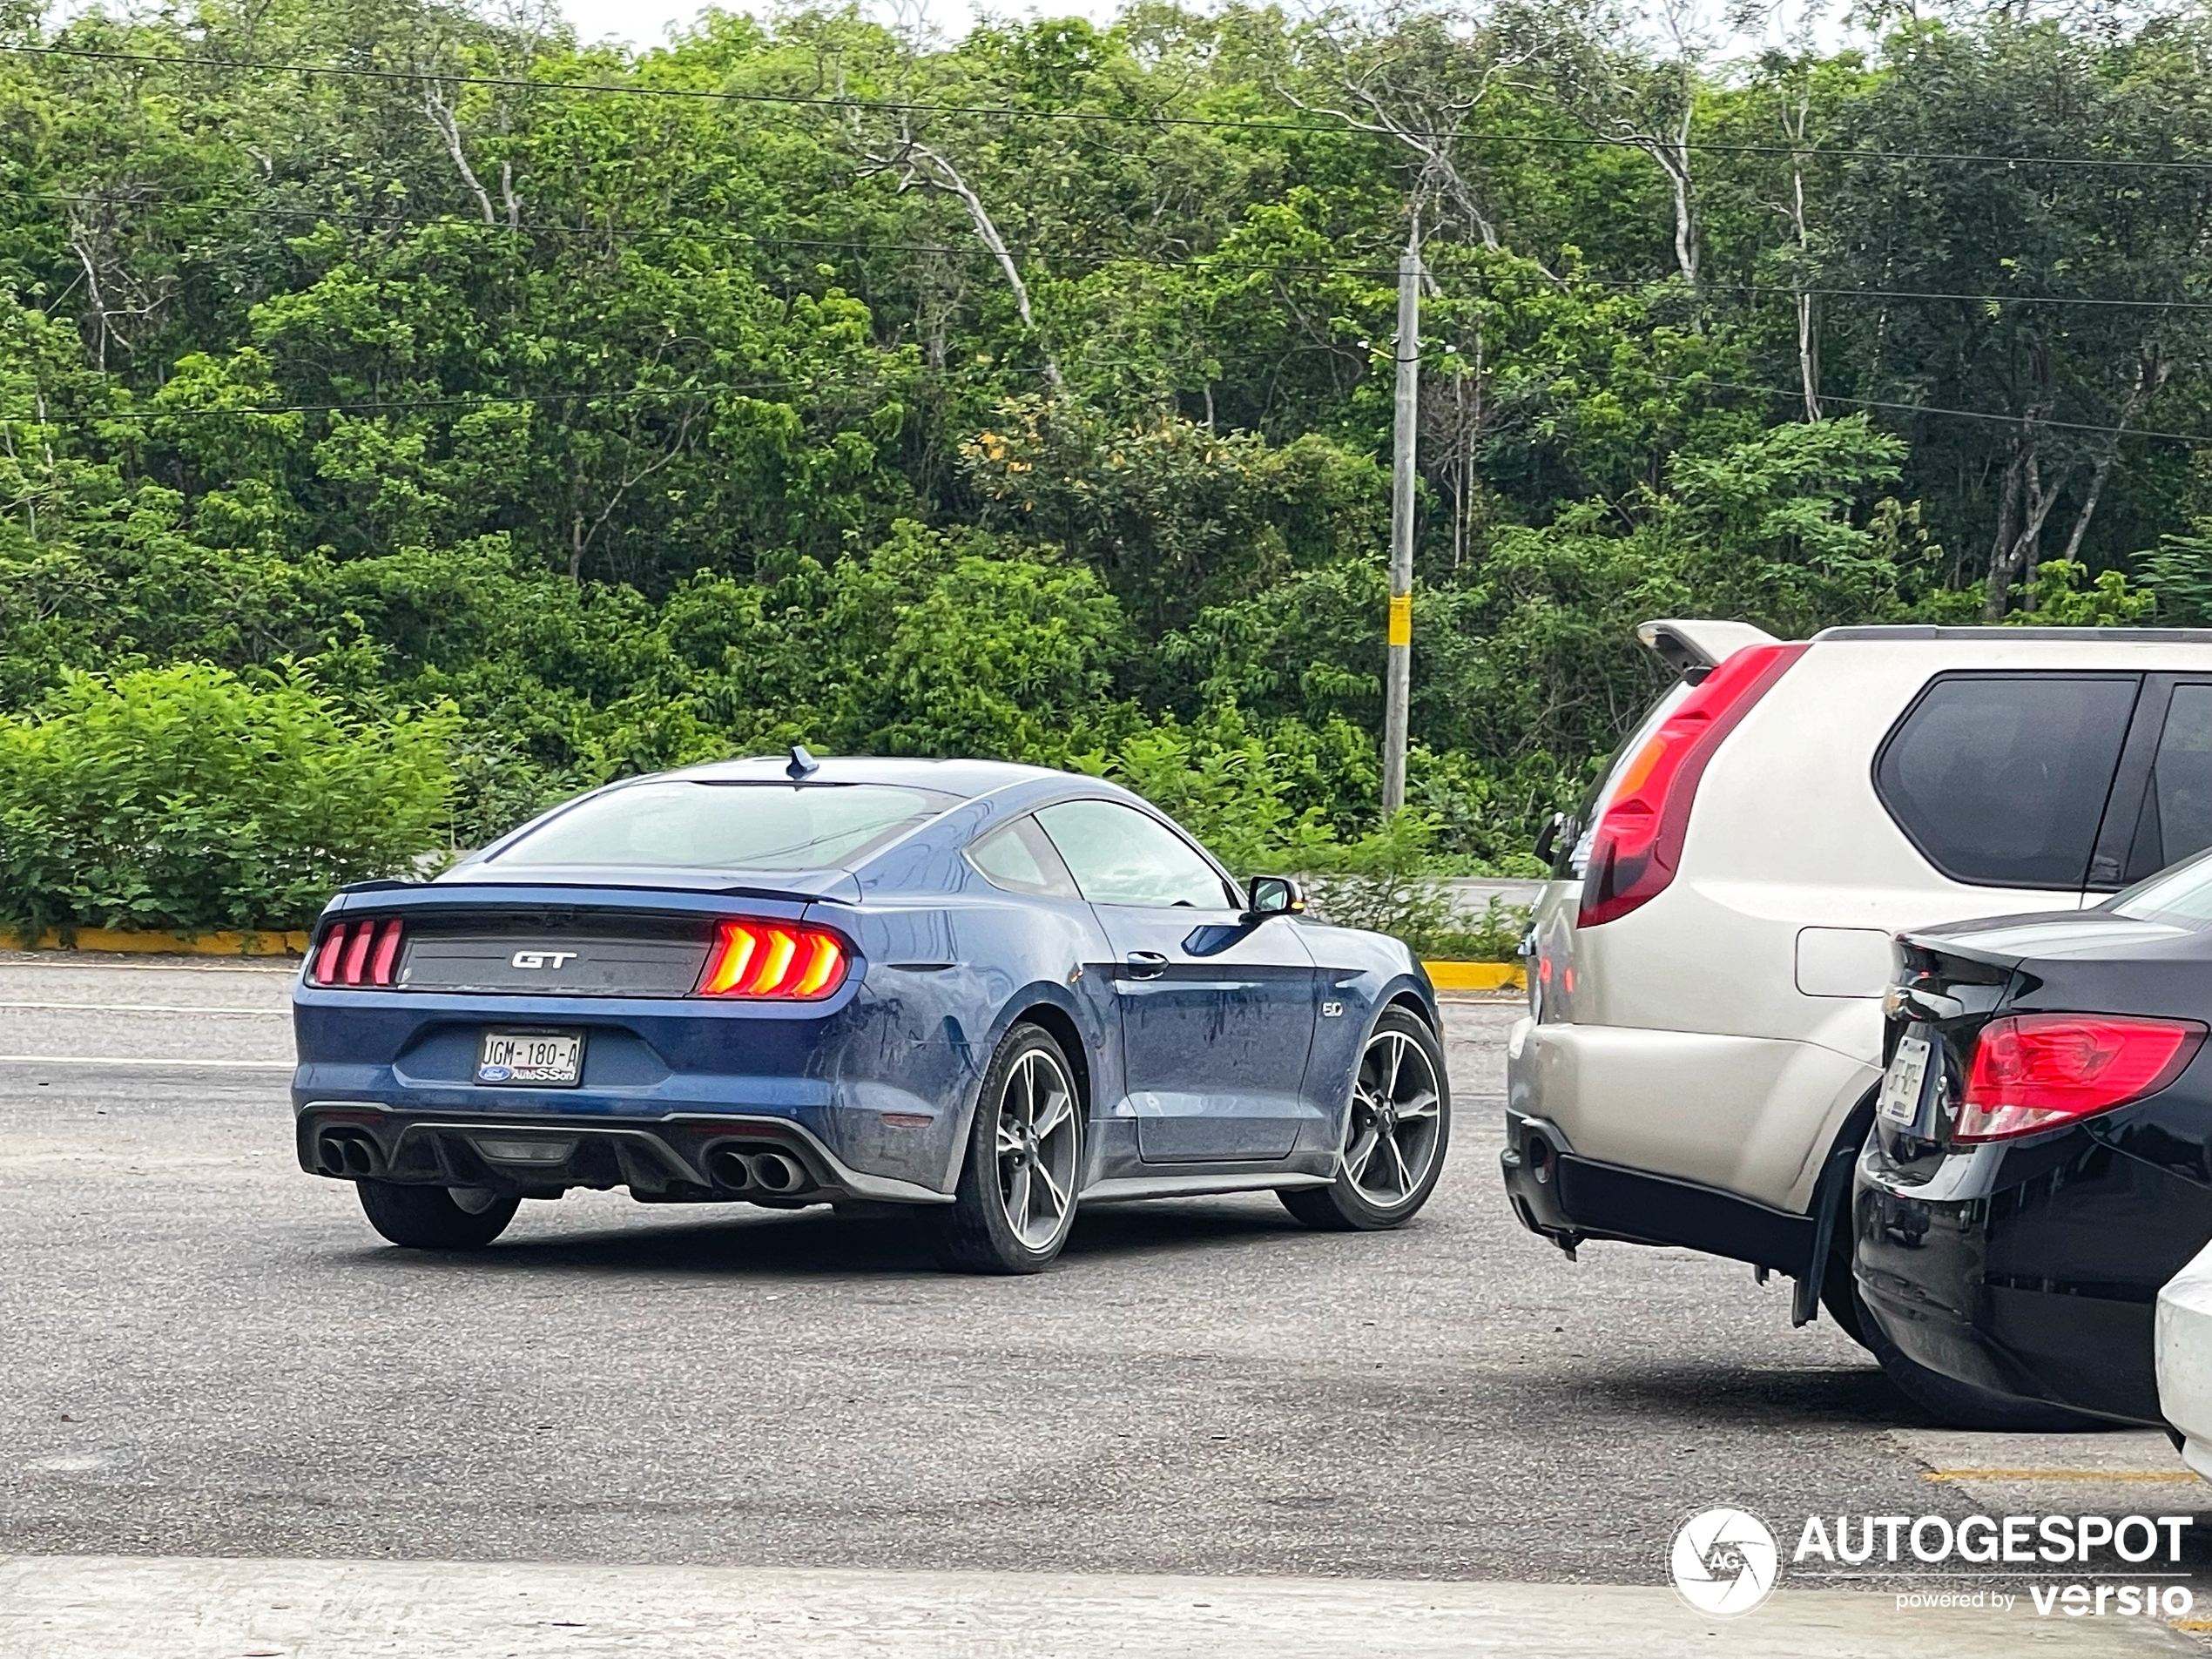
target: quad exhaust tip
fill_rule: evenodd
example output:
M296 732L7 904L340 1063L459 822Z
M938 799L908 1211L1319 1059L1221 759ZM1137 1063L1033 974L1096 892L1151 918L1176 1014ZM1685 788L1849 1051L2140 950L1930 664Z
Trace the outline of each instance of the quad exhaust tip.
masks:
M337 1178L359 1179L375 1175L380 1161L374 1143L365 1135L356 1131L334 1130L323 1132L316 1141L316 1165L322 1174Z
M707 1172L719 1188L732 1191L756 1190L774 1195L792 1194L810 1184L805 1170L796 1159L777 1150L747 1154L728 1145L710 1151L705 1161Z

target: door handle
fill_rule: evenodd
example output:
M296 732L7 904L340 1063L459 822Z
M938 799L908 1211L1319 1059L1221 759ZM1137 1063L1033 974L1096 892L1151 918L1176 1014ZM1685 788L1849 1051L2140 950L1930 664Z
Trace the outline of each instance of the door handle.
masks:
M1139 980L1161 978L1164 975L1168 964L1168 958L1161 953L1138 950L1127 953L1125 959L1129 977Z

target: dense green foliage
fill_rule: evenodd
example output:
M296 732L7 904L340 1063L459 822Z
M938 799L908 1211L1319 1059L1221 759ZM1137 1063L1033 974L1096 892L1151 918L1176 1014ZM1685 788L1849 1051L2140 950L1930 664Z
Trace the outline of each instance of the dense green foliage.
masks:
M349 717L296 670L248 683L223 670L187 664L107 678L70 672L38 717L0 717L0 921L30 934L82 926L208 930L307 926L337 884L400 867L439 830L451 786L445 752L456 724L443 712L365 725Z
M12 882L34 832L84 871L72 914L239 921L233 882L266 881L264 921L293 915L313 884L433 840L421 742L447 745L455 842L470 845L569 790L627 772L802 739L824 751L1002 754L1114 774L1187 817L1238 865L1390 868L1406 842L1465 868L1512 863L1654 688L1632 626L1656 614L1727 614L1789 632L1869 618L2212 618L2212 482L2177 434L2206 430L2212 366L2202 254L2212 204L2212 27L2199 13L2088 27L2006 13L1910 23L1864 51L1727 61L1582 10L1522 3L1292 21L1275 10L1133 4L1116 24L988 24L954 45L917 42L846 11L708 19L667 49L629 56L432 0L286 0L58 24L1 0L0 75L0 712L10 711ZM145 698L226 708L253 689L277 754L317 720L360 738L294 863L255 863L273 819L153 826L126 870L52 777L91 778ZM1413 224L1426 257L1412 828L1364 846L1376 817L1395 259ZM159 863L178 834L233 844L218 894L166 890ZM132 799L185 799L192 766L162 751ZM395 792L382 828L352 817L370 786ZM246 678L138 678L185 662Z

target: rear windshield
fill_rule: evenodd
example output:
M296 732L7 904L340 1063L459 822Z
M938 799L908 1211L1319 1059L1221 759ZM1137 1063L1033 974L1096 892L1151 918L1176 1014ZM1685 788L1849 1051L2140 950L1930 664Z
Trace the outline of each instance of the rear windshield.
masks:
M880 784L800 784L664 779L626 786L586 799L552 818L495 857L502 867L593 865L765 870L804 870L843 866L948 809L959 799L941 792Z
M2202 931L2212 927L2212 853L2206 853L2167 869L2112 897L2101 908L2134 920L2163 922Z

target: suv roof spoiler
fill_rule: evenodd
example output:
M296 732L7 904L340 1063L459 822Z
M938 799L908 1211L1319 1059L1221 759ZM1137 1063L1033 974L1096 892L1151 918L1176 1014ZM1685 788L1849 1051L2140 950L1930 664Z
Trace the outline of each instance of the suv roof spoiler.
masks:
M1729 656L1746 646L1778 644L1773 636L1752 624L1734 621L1697 619L1661 619L1643 622L1636 630L1639 639L1677 673L1714 667Z

